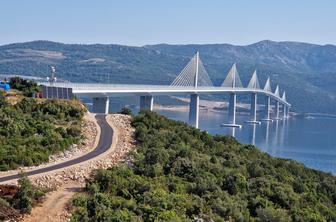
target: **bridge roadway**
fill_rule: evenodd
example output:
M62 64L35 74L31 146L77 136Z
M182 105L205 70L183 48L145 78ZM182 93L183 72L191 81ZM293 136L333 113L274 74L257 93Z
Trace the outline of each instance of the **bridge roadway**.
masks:
M131 96L133 95L142 96L179 95L201 94L230 93L255 93L264 95L268 96L272 99L290 107L291 105L280 97L274 94L273 92L262 89L255 89L239 87L227 87L217 86L219 87L211 86L196 86L198 87L190 86L178 86L156 85L143 85L127 84L123 85L119 84L107 84L85 83L68 83L54 82L52 86L61 88L71 88L73 93L74 94L79 97L91 98L108 97ZM49 82L38 82L38 84L46 86L51 86Z
M286 100L285 91L281 98L278 85L274 93L271 91L269 78L266 82L264 89L260 88L255 73L245 89L240 83L238 88L235 83L236 79L229 74L222 86L197 86L197 84L192 86L188 85L183 86L177 85L132 85L84 83L79 83L41 82L37 83L43 86L43 95L47 98L69 98L68 96L73 94L80 98L93 98L93 103L92 110L96 113L109 113L109 97L132 96L140 96L140 109L153 110L154 97L162 95L186 95L190 96L189 113L189 123L197 128L199 123L199 96L202 94L207 94L211 93L216 94L230 94L228 113L228 123L223 123L222 126L233 127L242 127L236 123L236 106L237 94L242 93L247 93L252 95L251 100L251 106L250 113L251 119L247 122L255 124L261 124L257 119L257 94L264 95L266 99L265 104L265 113L263 121L272 121L270 113L271 107L271 99L275 101L275 113L274 120L280 120L280 104L283 108L283 119L288 118L288 111L291 105ZM229 87L225 85L229 81Z
M106 119L106 115L96 115L97 122L101 130L101 132L98 144L96 148L90 152L80 157L64 162L50 166L30 171L29 170L26 174L29 176L45 173L78 164L84 162L102 154L110 148L112 144L113 130L109 124L108 124ZM0 182L6 182L14 179L18 179L18 174L13 174L15 175L12 175L0 177Z

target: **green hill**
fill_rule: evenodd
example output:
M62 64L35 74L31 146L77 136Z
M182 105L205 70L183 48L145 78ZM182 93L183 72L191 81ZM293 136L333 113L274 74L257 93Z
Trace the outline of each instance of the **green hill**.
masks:
M231 137L221 136L213 136L180 122L170 120L151 112L143 112L135 117L132 123L136 129L137 149L132 156L132 163L124 163L107 170L98 170L93 174L93 178L86 185L86 194L82 194L73 199L74 211L71 221L190 221L197 218L206 221L287 221L336 221L336 178L329 174L307 168L295 161L271 157L267 154L260 151L254 146L241 144Z
M168 45L164 44L139 47L116 45L108 45L96 44L92 45L66 44L44 41L33 41L35 42L20 43L0 46L0 74L15 74L41 76L45 77L49 75L51 65L56 66L58 77L71 81L84 82L138 83L149 84L169 84L176 76L195 52L199 50L203 61L214 83L219 85L224 78L233 62L236 62L244 85L248 82L254 69L258 69L258 74L263 85L267 76L271 76L274 90L275 84L279 84L281 90L286 90L289 102L293 103L293 107L296 111L309 112L336 113L336 61L336 46L330 45L317 45L305 43L263 41L245 46L238 46L226 44L196 45ZM215 96L216 99L224 96Z
M84 106L77 101L53 100L36 99L22 96L22 92L17 93L10 91L10 97L6 98L4 94L0 92L0 170L3 171L11 169L15 169L21 166L29 166L38 165L44 162L48 162L50 155L66 149L72 144L78 142L81 137L81 123L85 110ZM18 84L16 86L24 87ZM32 90L26 90L28 93Z

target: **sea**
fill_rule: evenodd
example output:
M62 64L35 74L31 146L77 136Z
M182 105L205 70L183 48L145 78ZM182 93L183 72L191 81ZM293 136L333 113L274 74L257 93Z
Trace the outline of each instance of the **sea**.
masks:
M336 118L326 117L308 117L310 118L292 116L287 119L270 122L261 122L261 124L254 124L244 123L249 119L249 115L237 112L236 122L243 126L240 128L222 127L221 124L227 122L228 116L227 112L203 109L200 109L200 117L199 128L208 132L213 135L217 134L233 136L239 141L245 144L252 144L261 150L271 155L271 156L292 159L302 163L308 167L336 175ZM188 122L188 109L154 109L154 111L167 117L176 120ZM110 103L110 111L113 112L119 111L125 105L132 109L136 114L139 110L139 106L120 102ZM88 107L93 106L90 100L84 100Z

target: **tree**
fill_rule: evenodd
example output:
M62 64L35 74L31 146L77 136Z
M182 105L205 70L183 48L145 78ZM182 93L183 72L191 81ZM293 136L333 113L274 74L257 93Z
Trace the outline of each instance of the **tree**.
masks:
M258 210L257 208L257 213L258 217L261 222L288 222L292 221L291 217L288 215L287 211L282 209L264 208L265 209L260 208Z
M33 202L32 198L34 195L34 191L33 186L28 178L26 174L20 173L19 175L20 177L18 181L19 186L19 190L18 191L15 195L13 199L13 204L14 208L18 209L23 213L30 213L32 208Z
M22 79L21 77L14 77L12 78L11 78L9 83L11 87L11 88L16 89L23 92L24 95L30 97L34 94L33 93L41 91L41 87L37 85L34 81Z
M126 107L123 107L119 113L121 114L130 115L132 116L133 115L132 110Z

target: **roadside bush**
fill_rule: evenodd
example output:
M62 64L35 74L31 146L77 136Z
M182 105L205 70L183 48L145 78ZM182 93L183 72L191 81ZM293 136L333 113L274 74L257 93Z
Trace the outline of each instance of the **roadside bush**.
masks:
M126 107L123 107L119 113L121 114L130 115L132 116L133 115L132 110Z
M40 198L44 196L44 192L32 185L30 181L26 175L21 173L18 181L19 189L18 191L13 198L12 203L13 201L13 207L17 209L22 213L30 213L32 208Z

